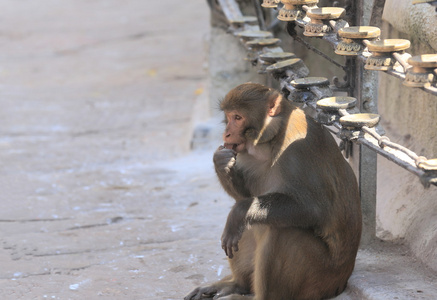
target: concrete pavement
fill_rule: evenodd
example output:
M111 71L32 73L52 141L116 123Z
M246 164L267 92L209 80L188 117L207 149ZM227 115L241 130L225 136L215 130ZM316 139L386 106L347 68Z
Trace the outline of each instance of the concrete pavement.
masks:
M181 299L194 285L223 276L225 260L217 244L223 219L231 202L220 190L213 176L210 152L194 153L187 157L192 130L192 114L197 101L205 95L205 39L209 31L209 9L204 1L168 1L64 0L19 1L1 0L0 37L1 44L0 57L0 224L0 299Z

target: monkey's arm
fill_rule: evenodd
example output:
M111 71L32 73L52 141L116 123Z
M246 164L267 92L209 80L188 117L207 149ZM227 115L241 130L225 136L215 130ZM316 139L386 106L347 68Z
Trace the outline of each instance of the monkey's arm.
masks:
M214 154L213 160L214 162L215 170L221 184L227 193L232 197L237 200L244 199L250 197L250 193L245 186L245 182L241 173L234 167L236 162L236 154L233 150L224 148L223 146L220 146Z
M299 196L292 196L281 193L271 193L245 200L249 203L245 205L241 204L235 209L241 209L246 210L245 220L246 224L267 224L276 227L290 227L311 228L320 226L324 219L323 208L313 199L311 199L309 195L303 196L301 200ZM250 207L245 209L250 202Z
M256 197L250 198L239 201L232 208L228 216L227 221L222 237L222 247L229 258L233 258L233 251L238 251L238 242L241 238L243 232L247 225L264 224L279 228L293 227L308 228L316 228L320 226L323 221L323 217L322 208L315 205L313 200L310 206L306 201L299 198L280 193L271 193Z

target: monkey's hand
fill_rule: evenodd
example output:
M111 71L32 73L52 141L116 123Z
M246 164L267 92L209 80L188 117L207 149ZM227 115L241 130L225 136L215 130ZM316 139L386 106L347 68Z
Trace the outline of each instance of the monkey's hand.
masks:
M229 174L230 171L235 164L236 162L236 153L233 149L228 149L222 146L220 146L215 152L213 158L213 160L217 173L222 174Z
M227 220L221 239L222 248L225 252L227 256L232 260L234 252L238 251L238 243L241 238L247 224L246 219L247 212L251 204L252 199L245 199L237 202L232 208L228 216Z

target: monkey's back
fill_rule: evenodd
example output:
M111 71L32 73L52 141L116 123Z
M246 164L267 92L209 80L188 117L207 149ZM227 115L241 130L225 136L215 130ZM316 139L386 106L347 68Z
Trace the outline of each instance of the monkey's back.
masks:
M340 264L354 262L358 250L361 234L361 207L356 177L350 165L344 158L335 140L327 129L307 116L307 134L305 138L294 142L289 145L284 156L285 161L279 161L279 165L286 174L286 169L295 169L285 186L290 194L295 195L302 199L312 199L310 205L317 205L323 212L323 217L319 228L315 228L317 233L329 247L332 257Z

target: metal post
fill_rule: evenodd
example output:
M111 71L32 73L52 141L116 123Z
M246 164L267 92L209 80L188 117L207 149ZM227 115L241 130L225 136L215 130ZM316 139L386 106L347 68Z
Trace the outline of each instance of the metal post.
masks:
M260 30L267 30L266 25L264 19L262 8L260 3L259 0L252 0L257 17Z
M371 244L375 240L376 228L376 192L377 154L370 149L363 145L360 145L359 168L359 186L363 219L363 228L361 240L361 245L364 246Z
M361 245L364 246L371 244L376 238L376 202L377 180L377 153L363 145L358 145L359 153L358 158L359 160L357 168L359 183L359 188L363 217L363 228ZM355 95L359 101L360 105L360 111L367 113L378 113L377 101L378 97L378 77L377 72L368 71L364 69L364 63L357 58L355 66ZM364 0L360 0L357 4L355 13L357 25L365 25L369 23L363 20L369 19L370 12L364 12L363 3Z

